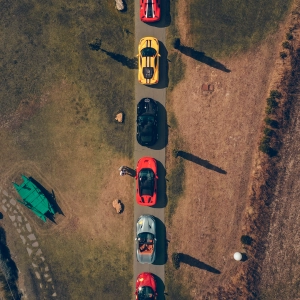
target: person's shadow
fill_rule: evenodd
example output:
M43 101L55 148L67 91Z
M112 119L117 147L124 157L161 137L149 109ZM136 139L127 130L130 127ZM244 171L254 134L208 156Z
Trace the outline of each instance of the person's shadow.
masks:
M180 261L180 263L183 263L188 265L192 267L194 267L205 270L212 273L216 274L220 274L221 272L218 270L209 265L208 265L201 261L187 254L181 253L179 253Z
M96 38L95 42L87 44L89 45L90 50L95 51L99 51L99 50L103 52L108 56L130 69L138 69L138 62L137 58L129 58L121 54L116 53L112 52L106 50L101 48L101 40L97 39Z
M183 54L192 58L209 66L227 73L231 72L226 66L210 57L206 56L204 52L198 51L191 47L185 46L181 44L180 43L180 39L177 39L174 43L174 48L181 52Z
M213 171L217 172L221 174L226 174L228 173L224 170L210 163L209 161L201 159L201 158L194 155L190 153L183 151L179 150L178 152L177 150L177 156L181 157L192 162L202 166Z

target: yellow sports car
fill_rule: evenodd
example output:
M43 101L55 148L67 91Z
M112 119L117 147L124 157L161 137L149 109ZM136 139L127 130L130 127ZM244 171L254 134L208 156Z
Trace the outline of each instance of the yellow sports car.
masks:
M138 81L142 84L148 85L157 84L159 80L159 56L160 58L159 49L159 43L157 39L153 37L143 37L140 41L138 48L138 66L139 64L138 73Z

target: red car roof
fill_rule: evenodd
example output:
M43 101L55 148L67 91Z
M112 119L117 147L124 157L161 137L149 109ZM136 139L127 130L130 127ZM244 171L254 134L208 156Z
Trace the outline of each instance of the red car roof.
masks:
M143 157L138 161L136 171L136 200L139 205L146 206L152 206L156 204L157 196L157 164L155 159L151 157Z

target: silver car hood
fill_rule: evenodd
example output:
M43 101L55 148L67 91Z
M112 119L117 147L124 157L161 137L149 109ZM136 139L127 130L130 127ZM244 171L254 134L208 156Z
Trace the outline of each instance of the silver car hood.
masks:
M137 235L141 233L150 233L154 235L155 238L156 236L156 226L154 217L150 215L141 215L138 220L137 223L137 231L136 229Z

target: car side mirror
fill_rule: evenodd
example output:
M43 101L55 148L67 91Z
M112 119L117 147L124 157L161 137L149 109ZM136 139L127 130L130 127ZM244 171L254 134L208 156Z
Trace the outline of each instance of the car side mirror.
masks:
M158 54L159 57L162 57L160 56L162 55Z
M155 241L158 241L156 240L158 239L154 238Z
M156 179L158 179L158 176L156 176Z
M135 56L138 57L140 55L138 54Z

